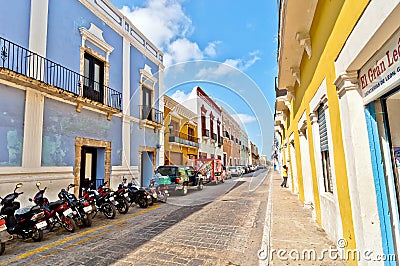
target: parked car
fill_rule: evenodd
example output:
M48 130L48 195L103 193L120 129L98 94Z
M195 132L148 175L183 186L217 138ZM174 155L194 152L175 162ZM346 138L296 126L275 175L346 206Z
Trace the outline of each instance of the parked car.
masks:
M168 186L168 191L179 191L181 195L187 195L189 187L197 187L198 191L203 189L203 179L199 177L196 170L191 166L185 166L167 165L164 166L159 166L154 172L159 173L163 176L169 176L171 182Z
M242 171L239 167L235 166L232 166L228 167L228 168L231 173L231 176L241 176L243 175Z
M242 174L242 175L246 173L245 167L243 166L235 166L237 167L241 170Z

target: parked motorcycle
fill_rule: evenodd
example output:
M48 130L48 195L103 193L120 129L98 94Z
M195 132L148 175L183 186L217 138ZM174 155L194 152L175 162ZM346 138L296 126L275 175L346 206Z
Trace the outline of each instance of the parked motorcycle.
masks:
M117 188L119 189L116 191L112 191L110 188L106 187L107 182L105 182L104 185L98 187L98 192L101 194L105 193L109 193L111 197L113 197L115 201L113 202L115 206L120 214L126 214L129 210L129 208L130 206L128 201L124 194L126 194L125 193L124 189Z
M149 205L151 206L152 205L157 202L161 202L166 203L169 195L168 191L168 187L167 184L163 183L164 182L159 183L160 177L162 175L156 174L153 179L150 180L150 184L148 188L143 188L150 194L152 201Z
M72 188L76 186L73 184L69 184L71 185L68 185L67 189L63 189L59 192L58 196L60 200L64 200L68 203L68 207L72 210L72 216L76 224L80 226L84 226L89 227L92 225L92 219L91 215L92 211L92 207L88 201L83 198L81 199L77 199L75 195L71 193L68 192L70 188Z
M24 192L17 192L17 189L22 187L22 183L18 183L15 188L13 193L9 194L5 198L0 198L2 207L0 211L1 217L0 221L1 231L1 249L4 253L6 236L4 236L4 228L11 235L16 235L24 239L31 238L36 242L42 241L43 237L43 230L46 228L47 224L44 211L38 206L33 206L22 208L20 210L20 202L14 201ZM5 227L2 221L5 216Z
M40 189L40 182L36 182L36 186L39 190L34 197L33 201L44 210L46 220L48 225L48 229L51 231L56 226L60 225L67 231L71 233L75 231L77 227L75 222L73 218L73 211L65 200L60 200L53 202L49 202L47 198L43 196L47 188Z
M115 218L116 212L116 208L112 201L116 201L110 195L110 194L105 192L101 194L97 191L97 190L89 188L82 188L82 192L83 198L87 200L92 206L93 210L92 219L96 216L98 212L102 212L105 216L106 218L111 219Z
M123 180L121 184L119 184L118 189L126 189L124 190L128 192L128 197L126 197L131 206L133 204L137 204L142 208L147 208L149 205L150 200L151 202L151 198L150 194L141 187L132 179L132 182L131 182L126 185L127 178L123 177Z

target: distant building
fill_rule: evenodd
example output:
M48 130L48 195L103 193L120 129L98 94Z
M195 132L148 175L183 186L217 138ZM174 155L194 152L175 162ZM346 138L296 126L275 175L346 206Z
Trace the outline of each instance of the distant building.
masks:
M198 126L197 122L198 118L197 114L191 111L168 96L164 96L164 115L165 113L164 122L166 129L164 143L165 161L164 165L186 165L195 166L195 161L198 157L199 142L198 133Z
M186 107L191 110L196 111L198 116L197 120L198 126L198 135L200 140L199 147L199 154L198 158L213 158L222 160L223 156L222 145L222 122L221 111L219 107L200 87L195 87L196 97L182 103Z

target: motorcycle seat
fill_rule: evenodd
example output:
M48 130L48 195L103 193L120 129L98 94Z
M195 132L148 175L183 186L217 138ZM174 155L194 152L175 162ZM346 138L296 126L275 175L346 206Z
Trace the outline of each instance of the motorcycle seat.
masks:
M17 220L19 220L27 216L31 215L30 212L35 206L31 206L27 207L21 208L15 211L15 218L16 216Z
M48 203L50 204L48 205L51 210L55 209L60 205L64 203L64 202L63 200L59 200L57 201Z

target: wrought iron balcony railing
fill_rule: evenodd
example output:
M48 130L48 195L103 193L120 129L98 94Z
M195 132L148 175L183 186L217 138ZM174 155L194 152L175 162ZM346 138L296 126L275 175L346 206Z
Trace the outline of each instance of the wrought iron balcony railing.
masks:
M172 131L172 132L169 137L169 142L173 142L183 144L194 147L199 147L199 139L194 136L190 135L177 131Z
M162 125L164 121L164 113L152 107L143 105L141 106L140 107L140 118L143 120L148 120L156 123Z
M0 67L39 81L71 93L78 96L82 96L89 99L120 110L122 109L122 93L119 92L106 86L79 74L57 63L45 58L14 43L1 37L0 38Z
M218 141L217 140L217 134L216 133L212 133L212 140Z
M207 129L203 128L202 131L202 136L205 137L210 137L210 131Z

